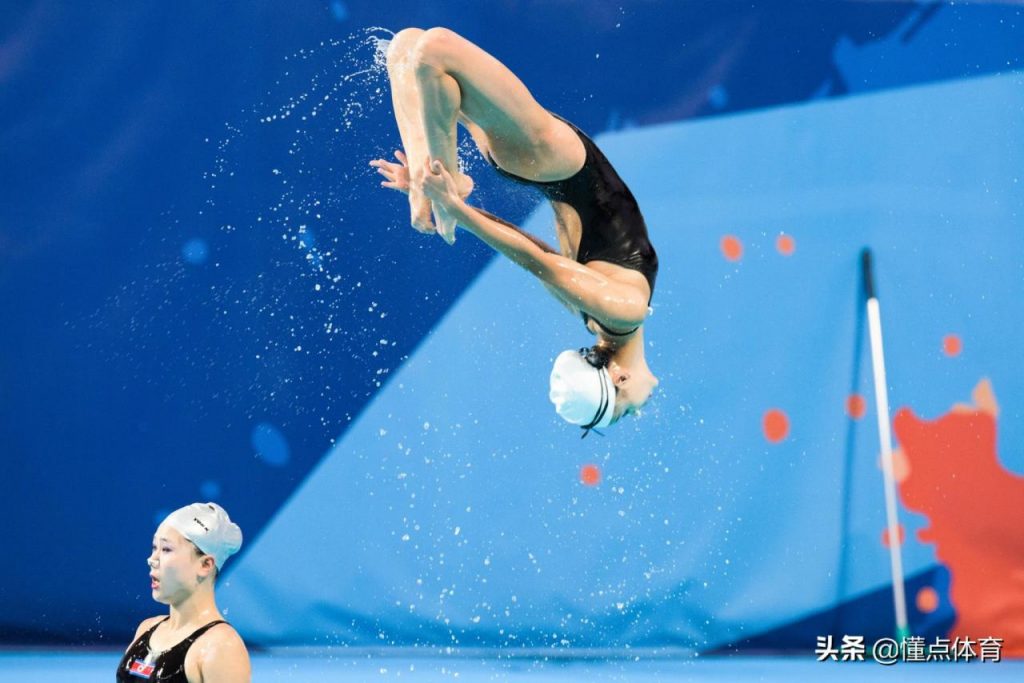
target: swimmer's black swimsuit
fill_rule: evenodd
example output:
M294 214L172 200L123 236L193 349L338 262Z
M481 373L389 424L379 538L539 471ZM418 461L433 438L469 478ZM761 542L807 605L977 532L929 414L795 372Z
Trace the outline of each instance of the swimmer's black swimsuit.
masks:
M209 629L218 624L227 623L221 620L212 622L198 629L187 638L169 649L151 657L149 645L151 635L165 619L152 627L136 640L124 655L117 669L117 683L141 683L146 680L163 683L187 683L185 669L185 657L192 644Z
M577 173L566 179L555 181L534 181L517 176L502 169L487 155L488 160L500 174L518 182L536 187L551 201L565 202L579 214L582 232L576 258L577 262L584 264L594 261L602 261L639 271L648 281L652 297L658 268L658 257L648 237L647 229L635 198L596 144L573 124L555 115L573 129L580 138L586 151L586 162ZM624 336L635 331L619 332L611 330L595 319L598 325L610 335ZM585 324L591 317L583 313Z

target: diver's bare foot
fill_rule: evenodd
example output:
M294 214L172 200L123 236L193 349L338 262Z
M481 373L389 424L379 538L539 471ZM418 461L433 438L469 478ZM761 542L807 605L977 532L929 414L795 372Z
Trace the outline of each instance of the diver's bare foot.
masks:
M467 198L472 192L475 186L473 179L470 176L459 173L455 178L459 196L463 199Z
M457 220L438 204L433 204L433 214L437 232L447 244L452 245L455 240L455 235L457 224Z
M422 233L430 234L436 231L434 224L431 219L431 204L430 200L426 198L421 189L413 189L418 187L415 182L410 185L409 197L410 207L410 221L413 228Z

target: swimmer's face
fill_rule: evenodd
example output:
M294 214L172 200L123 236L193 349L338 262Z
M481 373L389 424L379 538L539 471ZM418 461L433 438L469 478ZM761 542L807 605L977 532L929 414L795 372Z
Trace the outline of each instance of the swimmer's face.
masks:
M153 599L161 603L171 605L179 604L189 597L203 581L211 580L215 574L215 563L212 556L201 553L195 545L170 526L162 524L154 535L151 552L147 562L150 568L151 589Z
M632 373L612 362L608 368L616 390L616 397L612 423L614 424L623 417L636 413L648 402L659 381L649 371Z

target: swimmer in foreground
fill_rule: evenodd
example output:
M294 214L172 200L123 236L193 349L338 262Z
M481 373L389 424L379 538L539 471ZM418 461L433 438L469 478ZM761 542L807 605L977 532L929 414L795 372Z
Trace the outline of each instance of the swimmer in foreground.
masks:
M224 509L213 503L194 503L171 513L157 529L148 561L153 599L169 606L169 616L158 616L142 621L117 670L117 683L138 683L147 679L164 683L249 683L251 675L250 663L246 647L238 633L223 619L215 603L214 583L226 560L241 548L242 536L239 527L230 520Z
M659 263L635 198L593 141L572 124L542 107L509 69L473 43L445 28L405 29L396 34L388 48L387 63L397 124L405 152L395 152L397 162L380 159L369 162L386 178L382 185L408 194L412 226L423 233L438 233L451 244L458 224L539 279L555 297L581 319L598 341L591 348L564 352L557 357L551 374L550 397L561 417L585 430L606 427L643 406L658 383L645 361L643 333ZM538 188L550 202L555 214L559 252L510 223L466 203L474 182L459 171L456 149L458 121L467 129L483 156L506 178Z

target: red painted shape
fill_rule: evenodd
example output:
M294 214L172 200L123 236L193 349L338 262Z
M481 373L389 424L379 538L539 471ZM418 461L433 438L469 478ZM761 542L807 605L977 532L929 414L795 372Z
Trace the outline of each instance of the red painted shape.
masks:
M959 336L952 334L944 336L943 343L943 350L946 355L950 357L954 357L960 354L962 350L962 342Z
M897 530L898 544L902 546L905 541L905 530L902 524L897 524ZM888 549L890 546L890 536L888 528L887 526L883 531L881 537L882 545Z
M928 614L933 612L938 608L939 602L939 596L936 590L930 586L924 586L916 593L915 603L917 608L921 613Z
M763 419L763 429L765 437L769 442L778 443L785 439L789 432L789 421L787 416L782 410L776 409L771 409L764 414Z
M789 256L793 254L795 250L795 241L793 237L789 235L783 234L778 236L776 243L776 247L779 253L785 256Z
M731 235L726 235L721 239L720 246L722 252L725 258L730 261L737 261L742 258L743 248L739 239Z
M951 572L950 599L957 616L948 636L979 638L991 636L1005 639L1002 652L1006 656L1024 657L1024 524L1020 523L1024 505L1024 478L1008 471L999 463L996 451L996 419L989 411L953 411L934 421L921 420L905 407L894 418L894 430L910 466L908 476L899 484L899 494L906 508L925 515L930 523L917 534L920 541L935 544L937 557Z
M860 420L866 413L866 402L863 396L855 393L850 395L847 399L846 406L846 412L853 420Z
M588 464L581 467L579 476L582 483L588 486L595 486L601 481L601 471L597 465Z

